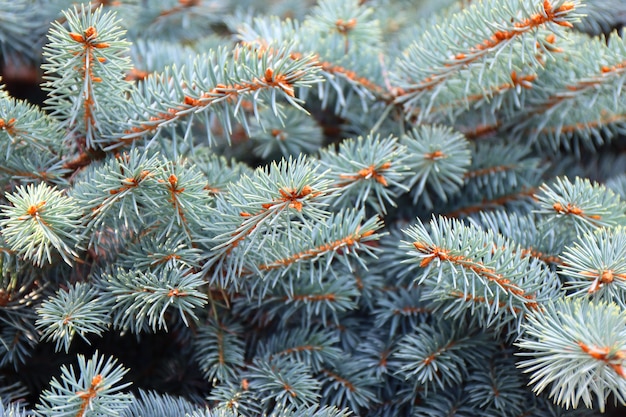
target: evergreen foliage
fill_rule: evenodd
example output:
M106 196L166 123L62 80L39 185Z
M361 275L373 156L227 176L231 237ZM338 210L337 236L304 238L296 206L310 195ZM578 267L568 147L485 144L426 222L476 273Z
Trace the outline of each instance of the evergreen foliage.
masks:
M457 416L589 416L626 410L626 166L623 152L626 127L626 44L618 29L626 20L626 4L618 0L364 0L274 1L162 0L140 1L0 0L0 62L4 71L0 99L0 416L238 417ZM13 97L12 76L25 68L41 68L40 85L47 98L37 103Z

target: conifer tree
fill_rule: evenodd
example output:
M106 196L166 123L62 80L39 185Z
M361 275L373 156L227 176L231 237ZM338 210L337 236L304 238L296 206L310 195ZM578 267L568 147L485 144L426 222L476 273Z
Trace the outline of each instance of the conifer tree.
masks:
M0 0L0 62L4 70L0 109L0 416L239 417L266 416L591 416L607 412L621 415L626 408L626 163L622 147L626 130L626 44L619 31L626 18L626 4L620 0L366 0L270 1L164 0L138 1ZM20 98L11 81L29 68L39 68L42 102Z

